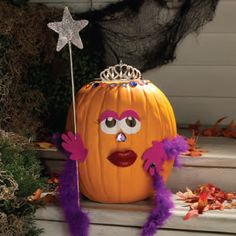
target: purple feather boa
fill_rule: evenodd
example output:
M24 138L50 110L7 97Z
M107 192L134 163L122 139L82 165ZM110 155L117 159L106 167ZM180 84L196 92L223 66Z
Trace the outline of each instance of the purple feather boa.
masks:
M160 175L156 173L153 177L153 187L155 192L154 199L154 207L151 212L146 222L143 227L141 236L150 236L154 235L157 230L162 226L171 215L170 209L171 210L172 209L174 205L171 198L172 197L172 193L167 188L161 176Z
M67 158L67 160L63 171L60 176L60 187L59 191L60 197L60 203L63 210L64 215L65 219L68 224L71 236L88 236L89 222L88 216L81 209L78 204L79 198L79 192L77 188L76 171L76 162L69 159L69 153L65 152L61 146L61 135L55 134L53 137L53 142L60 152L61 151Z
M178 135L173 139L172 140L164 139L163 142L165 150L169 158L169 160L174 160L174 166L179 168L183 166L182 165L179 158L180 153L185 152L188 150L188 144L186 140L183 136Z
M154 196L154 207L151 212L145 224L144 224L141 236L150 236L154 235L156 231L160 228L171 215L170 211L174 206L171 198L172 194L168 188L166 187L162 177L156 172L153 177L153 186L155 195ZM178 135L174 139L170 140L167 139L163 140L164 148L169 160L174 160L174 167L181 167L182 165L180 162L179 157L180 153L184 152L188 150L188 145L186 139L183 137Z
M87 214L84 213L78 205L79 196L79 192L77 188L76 175L76 162L69 159L69 154L61 146L61 135L55 134L53 138L53 142L60 151L68 158L63 172L60 178L60 201L64 214L66 220L69 226L71 236L88 236L89 220ZM143 227L141 236L150 236L154 235L156 231L160 228L171 215L170 211L173 205L171 198L171 192L167 189L163 180L161 176L157 172L153 177L153 187L155 192L154 201L155 205ZM178 158L180 153L185 151L189 148L186 141L182 136L178 136L172 140L167 139L163 140L165 150L168 156L169 160L174 160L174 166L180 167L181 165Z

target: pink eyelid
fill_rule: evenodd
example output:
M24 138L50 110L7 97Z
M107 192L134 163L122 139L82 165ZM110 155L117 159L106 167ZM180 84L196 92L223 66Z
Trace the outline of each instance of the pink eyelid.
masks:
M127 110L122 113L120 117L119 117L117 113L113 111L108 110L106 111L105 111L101 114L99 118L99 122L101 122L109 117L111 117L118 120L122 120L123 118L128 117L130 116L135 118L140 121L140 119L138 113L133 110Z
M129 116L133 117L138 120L140 121L139 115L137 114L138 113L133 110L127 110L123 112L120 117L120 120L126 117L130 117Z
M119 117L117 113L113 111L108 110L106 111L105 111L101 114L99 118L99 122L101 122L109 117L113 117L115 119L119 120Z

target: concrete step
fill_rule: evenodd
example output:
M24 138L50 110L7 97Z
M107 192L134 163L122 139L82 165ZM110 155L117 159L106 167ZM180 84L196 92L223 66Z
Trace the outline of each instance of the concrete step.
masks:
M211 183L220 187L225 191L236 191L236 186L235 182L236 176L236 140L227 138L199 137L199 146L209 152L198 158L182 157L183 166L181 170L173 170L169 180L168 185L174 193L180 190L184 190L186 186L192 188L205 183ZM140 230L145 221L151 208L151 203L147 201L140 202L132 204L102 204L84 200L81 204L84 210L88 212L91 222L91 227L90 236L108 236L112 235L119 236L135 236L140 235ZM197 236L217 236L236 235L236 209L220 211L209 211L198 217L183 222L183 218L189 208L184 208L184 203L178 200L174 196L175 208L173 211L173 215L164 227L158 232L157 236L186 236L190 235ZM68 231L60 210L59 206L49 206L44 209L38 210L36 217L38 226L45 229L44 236L62 236L69 235ZM60 172L64 165L65 160L64 156L52 149L50 150L40 150L40 157L51 172Z
M136 236L140 235L140 231L151 209L151 203L148 201L144 201L131 204L102 204L84 200L80 203L86 213L87 212L91 221L90 236L109 236L113 235L118 236ZM236 235L236 209L220 211L210 211L203 214L196 218L191 219L187 221L183 221L183 217L186 213L188 209L185 207L183 202L177 200L176 196L174 196L175 209L173 211L173 215L161 230L155 235L162 236L185 236L189 235L198 236L217 236ZM44 232L43 236L68 236L69 234L60 209L58 206L52 205L38 210L36 214L36 221L38 226L44 228Z
M225 191L236 191L236 185L235 181L236 177L236 139L233 139L221 137L199 137L198 142L198 146L207 151L203 156L199 157L183 157L181 158L183 166L180 170L174 169L168 181L168 185L173 192L180 190L184 190L186 186L193 188L205 183L211 183L221 188Z
M180 190L184 190L187 186L193 188L199 185L207 183L211 183L216 185L221 188L225 191L236 191L236 185L235 181L236 177L236 139L232 139L220 137L199 137L199 146L203 149L207 150L207 153L204 153L202 157L198 157L194 158L190 157L183 157L181 158L183 166L180 170L174 169L167 183L170 188L174 193ZM39 150L41 158L48 170L52 173L59 173L63 168L65 160L65 157L54 149L50 149L46 150Z

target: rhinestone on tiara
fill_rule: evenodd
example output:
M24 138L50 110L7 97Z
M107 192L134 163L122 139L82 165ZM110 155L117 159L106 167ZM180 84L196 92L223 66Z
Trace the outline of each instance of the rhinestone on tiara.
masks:
M119 64L109 67L100 73L100 79L103 81L109 81L120 80L124 81L137 80L141 80L142 78L141 72L137 69L129 65L121 63L123 62L121 60L120 64Z

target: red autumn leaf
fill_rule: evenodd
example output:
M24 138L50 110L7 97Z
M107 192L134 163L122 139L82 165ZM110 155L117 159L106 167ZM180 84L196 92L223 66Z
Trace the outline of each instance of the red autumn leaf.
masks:
M184 220L187 220L195 216L196 216L200 215L198 214L198 210L194 209L194 210L187 211L189 212L185 215Z
M59 183L59 178L55 177L53 177L49 179L48 180L47 182L48 184Z
M198 213L201 214L203 214L201 213L205 210L204 209L208 204L208 199L209 193L206 191L202 192L201 192L199 196L198 205Z
M228 117L223 117L219 119L218 119L216 123L213 126L202 131L202 135L205 136L220 136L221 134L220 128L219 124Z
M190 219L191 217L196 216L205 212L209 210L224 210L225 208L229 209L236 208L236 193L226 193L219 188L214 185L210 184L205 184L192 191L188 188L186 192L178 192L177 196L179 196L181 200L187 203L189 208L188 212L184 218L184 220Z

